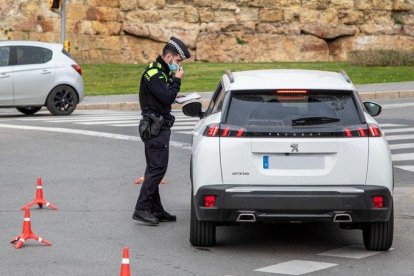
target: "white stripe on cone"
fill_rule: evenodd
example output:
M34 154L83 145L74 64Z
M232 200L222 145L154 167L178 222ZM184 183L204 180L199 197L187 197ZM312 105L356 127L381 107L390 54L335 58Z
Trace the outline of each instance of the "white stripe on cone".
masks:
M130 259L124 258L122 260L122 264L129 264L130 263L129 260Z
M30 218L24 218L25 223L26 222L29 222L30 220Z

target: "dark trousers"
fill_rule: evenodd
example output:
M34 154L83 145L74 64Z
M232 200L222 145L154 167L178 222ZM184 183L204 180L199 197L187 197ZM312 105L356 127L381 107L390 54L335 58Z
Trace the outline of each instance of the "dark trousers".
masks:
M146 169L145 172L144 179L136 205L135 210L145 210L153 212L160 212L164 210L159 193L159 185L166 173L168 165L169 153L169 144L171 132L170 129L163 128L158 137L153 137L147 141L144 142L145 146Z

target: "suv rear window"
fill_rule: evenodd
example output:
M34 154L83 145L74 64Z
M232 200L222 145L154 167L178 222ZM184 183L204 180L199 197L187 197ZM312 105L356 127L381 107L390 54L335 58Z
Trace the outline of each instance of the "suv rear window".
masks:
M299 128L335 128L345 126L361 124L361 120L357 109L352 91L295 91L282 90L278 91L233 91L225 124L240 126L250 130L277 131L295 131Z

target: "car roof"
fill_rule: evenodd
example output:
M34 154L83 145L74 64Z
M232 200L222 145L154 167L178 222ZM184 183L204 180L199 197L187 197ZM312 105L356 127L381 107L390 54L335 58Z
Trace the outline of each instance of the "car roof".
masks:
M45 48L61 50L63 47L63 45L61 44L55 43L51 43L36 41L16 40L5 40L1 41L0 39L0 46L17 46L15 45L24 46L34 46L45 47Z
M229 72L222 77L224 86L226 91L237 90L251 90L284 89L309 89L332 90L356 90L354 86L345 73L341 73L325 71L313 70L285 69L273 69L269 70L258 70L234 72L234 73ZM235 80L233 82L229 81L231 77Z

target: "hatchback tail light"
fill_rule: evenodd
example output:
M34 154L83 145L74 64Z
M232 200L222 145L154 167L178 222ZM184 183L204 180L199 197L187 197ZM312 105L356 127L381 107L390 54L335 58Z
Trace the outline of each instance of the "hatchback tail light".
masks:
M209 124L206 128L203 135L209 137L244 137L246 134L246 130L245 128L231 125Z
M71 65L73 69L79 73L79 75L82 75L82 71L80 66L78 64L74 64L72 65Z
M343 136L351 138L352 137L381 137L382 133L378 125L372 124L367 124L369 125L347 127L343 129Z

